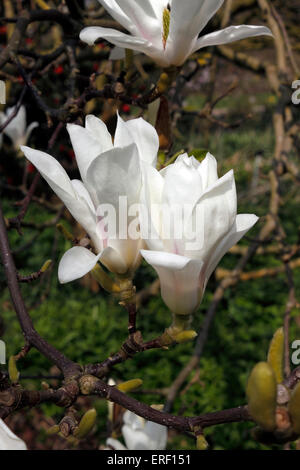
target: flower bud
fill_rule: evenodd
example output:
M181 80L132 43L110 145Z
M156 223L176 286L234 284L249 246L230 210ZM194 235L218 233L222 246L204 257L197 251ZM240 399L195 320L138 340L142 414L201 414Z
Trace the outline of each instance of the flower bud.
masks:
M149 406L152 406L150 407L158 411L163 411L164 407L164 405L162 404L153 404Z
M274 371L276 377L277 383L281 383L283 379L283 359L284 337L284 331L281 326L275 333L272 339L269 347L268 356L268 362Z
M189 330L181 332L174 337L176 343L180 344L185 343L194 339L197 335L196 331L192 330Z
M42 273L46 272L51 265L52 264L52 260L50 259L46 261L43 265L40 270Z
M271 366L266 362L260 362L253 368L249 377L246 390L248 401L249 411L254 421L258 423L262 428L268 431L274 430L276 426L275 418L277 389L276 378L275 374Z
M120 391L124 393L128 393L140 387L143 383L144 382L140 379L134 379L127 381L120 384L115 387Z
M88 435L88 434L92 429L94 427L97 415L97 413L95 409L94 408L89 410L83 415L83 416L77 428L74 432L74 436L78 438L79 439L81 439Z
M60 223L56 225L56 227L59 231L64 237L65 239L69 241L73 241L74 239L73 235L65 228L63 224Z
M94 268L91 270L91 274L102 287L105 290L110 293L116 293L120 292L120 286L109 277L101 267L99 264L96 264Z
M51 426L46 432L48 435L52 435L57 434L60 432L60 428L59 425L53 425L55 426Z
M207 450L208 448L208 444L203 434L201 434L197 436L196 445L197 450Z
M17 383L19 379L20 374L17 368L15 356L11 356L9 359L8 367L9 377L12 383Z

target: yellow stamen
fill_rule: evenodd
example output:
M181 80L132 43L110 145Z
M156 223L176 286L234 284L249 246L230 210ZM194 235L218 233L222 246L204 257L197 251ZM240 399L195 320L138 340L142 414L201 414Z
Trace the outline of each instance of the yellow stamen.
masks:
M166 47L166 43L169 35L170 25L170 10L169 8L165 8L163 12L163 44L164 50Z

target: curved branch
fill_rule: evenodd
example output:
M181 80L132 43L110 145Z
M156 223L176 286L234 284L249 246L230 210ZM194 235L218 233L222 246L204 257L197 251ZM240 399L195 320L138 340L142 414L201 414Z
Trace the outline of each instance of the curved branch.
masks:
M61 370L65 377L76 375L81 370L79 365L74 363L65 356L41 337L34 328L33 324L23 300L20 289L17 276L17 272L12 254L10 249L5 222L1 205L0 203L0 245L1 255L10 293L24 336L28 343L35 347L38 350Z

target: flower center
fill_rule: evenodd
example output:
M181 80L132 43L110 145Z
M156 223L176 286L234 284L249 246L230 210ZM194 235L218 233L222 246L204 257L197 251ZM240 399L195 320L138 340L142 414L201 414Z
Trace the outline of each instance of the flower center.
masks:
M169 34L170 24L170 14L171 8L169 4L168 4L166 8L164 8L163 13L163 35L162 37L164 50L166 47L166 45Z

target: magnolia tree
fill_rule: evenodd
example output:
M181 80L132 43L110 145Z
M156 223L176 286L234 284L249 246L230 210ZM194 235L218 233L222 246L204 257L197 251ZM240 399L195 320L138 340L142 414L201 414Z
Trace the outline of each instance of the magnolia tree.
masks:
M10 218L1 212L0 224L3 267L15 311L26 342L0 372L0 417L6 420L14 411L51 402L65 410L64 417L48 431L64 437L68 445L78 445L94 427L98 415L93 408L82 414L80 407L80 396L97 396L109 402L109 420L112 425L118 410L125 447L114 430L102 446L112 449L166 449L168 428L195 436L198 449L206 449L205 428L224 423L254 421L257 425L255 438L264 442L291 442L300 435L300 401L299 370L289 371L289 320L291 311L297 306L291 258L299 251L299 245L287 246L278 212L280 179L285 175L298 179L298 168L288 160L298 125L281 85L289 76L288 55L292 68L297 69L281 16L267 0L258 0L260 25L231 25L231 19L243 2L216 0L100 0L96 2L36 0L32 2L6 1L2 8L3 33L7 41L0 54L1 74L7 85L7 97L13 106L4 107L0 117L2 151L17 158L16 167L23 176L19 189L24 195L18 215ZM218 54L265 75L279 102L274 121L275 138L274 164L270 170L270 210L261 223L259 232L245 251L240 247L241 258L235 269L224 274L202 325L193 319L210 285L209 280L225 254L234 247L259 220L254 213L239 213L234 171L218 171L218 157L205 150L188 152L189 141L179 153L172 151L173 133L176 137L176 121L183 110L181 93L196 76L201 87L202 67L198 52L207 47L212 65ZM289 293L283 327L276 332L271 342L267 360L256 365L250 375L247 387L247 404L194 416L171 413L176 394L197 365L217 307L225 291L242 279L247 261L273 239L278 243L275 252L282 261L287 278ZM51 191L62 201L53 219L35 229L58 224L68 211L81 228L81 236L75 237L61 224L57 225L63 236L74 244L60 257L57 275L61 284L79 280L88 274L123 307L128 316L128 335L118 351L92 364L79 364L52 345L36 331L20 289L20 283L34 281L51 271L51 261L46 261L41 269L25 277L17 272L8 231L16 229L21 236L26 227L26 214L32 200L53 211ZM169 348L193 340L197 344L191 360L169 387L164 406L149 406L128 393L143 385L138 378L120 384L110 380L116 366L154 349L167 356ZM19 365L34 347L61 371L54 386L43 384L42 389L30 390L23 386ZM161 296L170 313L170 324L157 336L145 342L143 335L152 333L138 329L138 306L154 291ZM274 52L271 62L266 63L239 50L239 42L232 50L228 44L262 35ZM231 91L232 86L223 96L210 100L196 115L212 124L227 128L240 126L217 120L212 113L217 102ZM0 448L23 449L27 446L11 432L4 422L0 420ZM157 281L137 293L135 285L143 261L157 273ZM58 150L65 151L59 141L66 128L76 163L66 165ZM44 79L50 73L61 95L46 89ZM15 190L14 183L4 184L5 191ZM131 109L135 108L134 116L120 117ZM32 122L32 105L39 122ZM251 211L258 212L254 197ZM49 193L49 199L40 196L40 191Z

